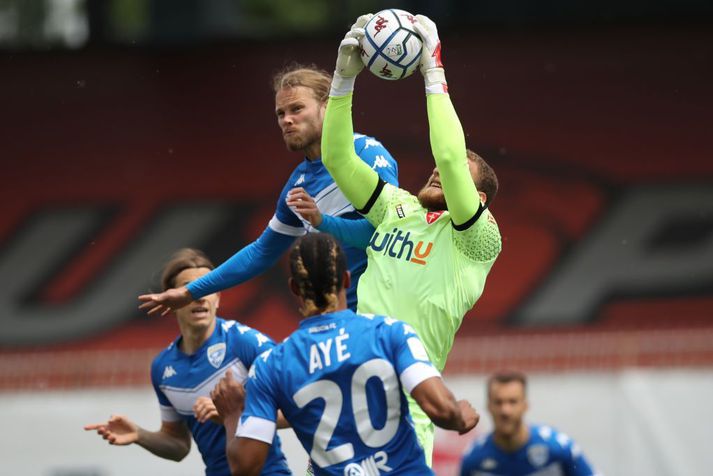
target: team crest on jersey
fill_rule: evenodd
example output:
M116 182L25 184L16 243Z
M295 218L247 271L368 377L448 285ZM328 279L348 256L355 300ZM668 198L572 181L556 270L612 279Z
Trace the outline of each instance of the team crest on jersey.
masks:
M210 364L216 368L219 368L223 361L226 353L226 343L219 343L209 346L207 350L207 356Z
M547 446L542 444L537 444L530 446L527 450L527 457L529 462L535 467L540 467L544 465L548 460L549 456L549 451Z
M485 458L480 465L482 469L487 470L492 470L496 468L497 466L497 462L495 459L491 458Z
M444 212L442 211L439 211L435 212L427 212L426 217L426 221L429 225L436 221Z

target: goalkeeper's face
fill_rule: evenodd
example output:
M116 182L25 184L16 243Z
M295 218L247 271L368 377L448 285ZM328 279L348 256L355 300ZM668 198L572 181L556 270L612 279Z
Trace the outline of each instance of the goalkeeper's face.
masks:
M442 187L440 175L437 166L421 190L418 193L417 198L423 207L430 211L440 211L448 209L444 193ZM468 160L470 174L475 184L477 184L478 165L473 160ZM481 191L481 201L485 200Z
M278 121L286 146L291 151L304 152L311 160L320 156L322 128L326 104L318 100L311 89L303 86L297 86L280 89L276 94L276 113Z

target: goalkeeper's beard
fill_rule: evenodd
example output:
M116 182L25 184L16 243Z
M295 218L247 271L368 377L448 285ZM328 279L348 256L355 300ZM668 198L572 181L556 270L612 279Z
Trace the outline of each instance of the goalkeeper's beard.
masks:
M430 211L438 211L447 210L447 206L444 195L441 189L435 189L427 184L418 193L417 197L421 206Z

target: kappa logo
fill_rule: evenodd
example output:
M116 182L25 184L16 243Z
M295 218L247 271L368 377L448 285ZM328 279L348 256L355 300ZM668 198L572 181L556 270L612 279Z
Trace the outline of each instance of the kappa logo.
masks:
M162 380L168 378L169 378L177 374L177 373L171 365L169 365L164 368L163 376L162 374Z
M381 168L387 168L389 167L389 163L386 158L382 155L377 155L373 164L372 169Z
M305 181L305 175L304 173L300 175L300 176L294 184L295 186L303 184Z
M383 17L384 16L379 16L375 23L374 28L375 31L374 36L378 35L381 31L382 30L387 27L388 20Z
M226 343L219 343L209 346L207 350L207 357L211 365L215 367L215 368L219 368L223 361L225 357L226 353Z
M381 142L373 138L366 138L365 143L364 150L374 146L378 146L380 147L382 145Z

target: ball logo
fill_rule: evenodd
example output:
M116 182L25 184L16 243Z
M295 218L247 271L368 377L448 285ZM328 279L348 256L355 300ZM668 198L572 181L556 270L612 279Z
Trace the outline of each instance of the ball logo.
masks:
M383 16L379 16L375 23L374 28L375 31L374 36L378 35L383 29L387 27L388 20L386 20Z
M387 64L384 64L383 68L379 71L379 73L382 77L386 77L389 78L393 76L393 74L391 70L389 69Z
M384 53L392 57L400 57L403 53L403 46L400 44L391 44L384 48Z

